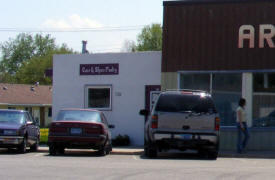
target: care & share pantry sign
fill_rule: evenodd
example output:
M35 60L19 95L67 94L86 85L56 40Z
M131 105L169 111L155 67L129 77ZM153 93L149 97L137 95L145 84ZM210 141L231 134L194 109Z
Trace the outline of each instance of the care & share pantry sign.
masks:
M119 64L115 63L117 64L80 64L80 75L118 75L119 73Z

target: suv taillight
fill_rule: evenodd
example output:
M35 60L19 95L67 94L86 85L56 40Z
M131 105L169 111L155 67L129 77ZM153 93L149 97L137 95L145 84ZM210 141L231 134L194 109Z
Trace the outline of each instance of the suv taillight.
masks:
M215 119L215 130L218 131L220 130L220 119L221 118L217 117Z
M152 129L156 129L158 126L158 116L156 115L152 115L151 119L152 119L151 123L151 127Z

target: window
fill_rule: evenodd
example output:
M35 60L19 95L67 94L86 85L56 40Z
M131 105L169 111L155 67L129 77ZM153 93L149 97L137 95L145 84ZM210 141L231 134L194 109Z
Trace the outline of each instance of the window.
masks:
M215 73L217 74L212 74L212 96L218 112L220 116L221 120L221 125L224 126L235 126L236 122L236 110L238 106L238 102L239 100L242 96L242 74L240 73L230 73L226 74L220 73Z
M111 106L112 104L111 99L112 90L110 85L108 86L88 86L86 87L85 100L86 100L85 104L86 108L92 108L102 110L111 110L112 107Z
M28 111L31 115L32 113L32 107L25 107L25 111Z
M101 122L100 113L95 111L90 111L72 110L63 110L61 111L60 111L57 117L57 121L61 120L72 121L76 121L93 122Z
M210 90L210 78L211 78L210 74L181 74L180 77L180 89L189 89L204 90L209 92Z
M52 108L50 106L48 109L48 117L52 117Z
M275 92L275 73L257 73L253 74L253 88L254 92Z
M180 89L190 89L203 90L211 92L216 109L220 115L221 121L221 126L235 126L236 118L236 110L238 106L238 102L242 94L242 73L227 73L197 74L184 74L183 72L180 76L180 83L179 85Z
M253 126L256 127L275 127L275 73L254 73L253 76Z
M215 113L216 111L212 99L208 97L203 97L203 98L197 95L191 95L171 94L165 94L167 95L162 95L160 96L156 106L156 111L171 112L186 112L205 113Z

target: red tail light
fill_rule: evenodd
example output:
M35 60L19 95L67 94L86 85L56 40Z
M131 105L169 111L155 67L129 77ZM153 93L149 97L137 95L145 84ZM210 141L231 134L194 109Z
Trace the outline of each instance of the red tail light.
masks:
M221 118L217 117L215 119L215 130L218 131L220 130L220 119Z
M156 115L154 115L150 118L152 119L151 126L152 129L156 129L158 126L158 116Z
M88 128L85 128L85 133L88 134L104 134L104 130L103 126L99 125L94 125Z

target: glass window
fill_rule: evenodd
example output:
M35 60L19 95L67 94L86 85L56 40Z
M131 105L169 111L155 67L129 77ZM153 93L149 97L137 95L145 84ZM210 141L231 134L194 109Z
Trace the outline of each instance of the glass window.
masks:
M103 110L111 110L111 86L88 86L86 90L87 94L86 95L86 106L87 108L91 108Z
M90 111L72 110L62 110L58 113L57 120L58 121L62 120L71 121L77 121L94 122L102 122L100 117L100 113L95 111Z
M189 89L200 90L204 90L209 92L210 90L210 79L211 75L209 74L181 74L180 77L180 89Z
M253 76L253 88L254 92L275 92L275 73L254 73Z
M4 111L0 111L0 123L4 123L19 124L24 124L26 122L26 118L24 114L25 113L20 112Z
M275 127L275 73L254 73L253 76L253 126L256 127Z
M159 98L159 99L156 106L156 111L170 112L186 112L205 113L212 113L216 112L215 109L212 99L209 97L203 97L196 95L192 95L172 94L162 94Z
M236 122L236 110L238 106L239 99L241 98L242 94L242 75L241 73L235 74L221 74L217 73L219 74L213 74L212 77L212 96L217 110L220 116L221 120L221 125L224 126L235 126Z
M48 117L52 117L52 108L50 106L48 109Z

